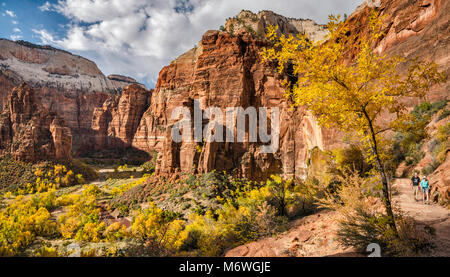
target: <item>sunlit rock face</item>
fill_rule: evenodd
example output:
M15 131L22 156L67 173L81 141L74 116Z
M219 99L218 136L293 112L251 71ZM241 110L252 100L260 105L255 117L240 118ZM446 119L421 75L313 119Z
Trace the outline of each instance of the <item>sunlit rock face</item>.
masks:
M237 176L258 180L262 180L276 173L283 173L287 176L305 177L309 152L312 148L330 149L339 141L337 132L320 128L314 118L302 109L291 109L291 103L284 97L285 91L281 84L281 78L271 65L261 63L260 51L267 43L246 32L236 35L227 32L207 31L197 47L182 55L161 71L156 88L152 96L151 105L143 117L133 141L133 147L146 151L156 150L159 154L157 169L158 173L168 175L179 172L188 172L201 173L215 170L220 171L224 170ZM172 112L178 107L187 107L193 116L195 100L199 102L200 107L203 111L210 107L218 107L225 116L228 107L256 108L267 107L270 115L271 108L275 107L279 108L280 133L278 150L274 153L263 153L261 146L266 144L259 142L206 142L184 141L180 143L174 142L171 137L172 128L179 118L171 119ZM207 119L202 126L208 124Z
M450 36L450 2L443 0L417 0L413 1L403 0L379 0L377 1L367 1L356 10L348 19L354 31L361 34L368 31L363 25L366 21L371 8L376 8L384 18L384 31L385 35L374 48L381 54L398 55L410 59L417 58L424 61L435 61L442 72L450 73L450 58L449 54ZM450 172L450 159L448 151L445 160L429 177L432 188L432 195L438 200L449 201L450 181L448 172ZM431 102L443 100L449 100L450 92L450 78L446 83L434 86L425 99L402 99L409 109L425 100ZM423 147L425 156L414 169L420 172L422 168L431 163L431 154L427 147ZM448 118L440 121L433 120L427 127L427 131L432 135L438 127L448 122ZM402 173L404 164L398 169L398 173ZM439 194L433 194L436 190ZM427 145L429 140L423 144Z
M409 59L418 58L425 61L433 61L437 63L444 72L450 73L450 63L449 50L450 38L449 34L450 26L450 2L443 0L379 0L375 1L367 1L362 5L348 18L352 31L358 34L364 34L367 30L366 23L370 10L374 8L384 17L383 31L385 35L378 43L374 49L381 54L394 55L398 55ZM450 88L450 81L448 80L446 84L433 87L426 100L433 102L444 99L448 100ZM410 99L405 102L410 106L416 105L421 99ZM406 65L404 68L406 73Z
M253 33L256 37L261 38L265 35L268 26L278 26L278 34L291 35L295 36L299 33L306 33L313 40L317 41L324 40L328 32L324 25L318 24L312 20L308 19L304 19L288 18L270 11L264 10L256 14L250 11L243 10L235 17L227 19L224 30L232 34L237 34L242 32Z

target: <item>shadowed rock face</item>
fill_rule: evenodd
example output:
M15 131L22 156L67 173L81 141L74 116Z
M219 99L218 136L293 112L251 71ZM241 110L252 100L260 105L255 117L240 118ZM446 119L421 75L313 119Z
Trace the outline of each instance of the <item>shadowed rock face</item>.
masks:
M25 84L21 85L13 89L8 100L8 107L0 116L0 154L12 154L16 159L29 162L52 159L67 159L71 158L72 140L70 129L66 127L64 122L57 114L50 112L43 107L36 98L34 90Z
M112 96L104 102L103 106L95 109L92 124L92 128L95 132L95 148L98 150L113 148L127 148L131 147L132 142L139 124L144 113L148 109L150 102L151 92L137 84L132 84L124 88L121 96Z

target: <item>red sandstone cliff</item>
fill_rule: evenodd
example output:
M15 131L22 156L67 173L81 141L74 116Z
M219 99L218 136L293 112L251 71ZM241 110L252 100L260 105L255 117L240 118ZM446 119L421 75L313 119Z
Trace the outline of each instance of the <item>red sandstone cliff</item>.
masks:
M0 111L5 110L9 94L14 87L24 82L34 89L36 96L44 108L58 114L66 123L71 130L73 137L73 149L76 154L95 149L96 134L91 126L95 108L101 107L110 96L120 94L123 87L136 82L134 79L118 76L107 78L103 74L93 62L79 56L73 55L68 52L60 50L47 46L41 46L21 41L15 42L0 38Z
M177 172L207 172L213 170L225 170L236 175L256 179L265 179L271 174L284 172L288 176L305 177L309 152L313 148L329 149L339 142L337 132L320 128L312 117L302 110L292 111L289 103L284 96L284 91L280 83L280 78L271 66L261 64L259 52L267 43L246 32L231 36L228 32L207 31L197 47L184 54L161 71L149 110L144 115L133 142L133 147L146 151L155 150L159 153L157 172L163 174L171 174ZM226 107L268 107L278 107L280 111L280 150L273 154L262 153L260 143L219 143L173 142L171 138L171 129L176 120L171 120L172 111L177 107L182 106L193 109L194 100L200 101L203 111L208 107L219 107L225 115Z
M65 126L64 120L54 113L47 110L41 105L36 97L34 90L25 84L21 85L13 89L8 99L7 107L4 112L0 115L0 154L12 154L16 159L31 162L39 160L58 159L67 159L71 157L72 141L71 130Z
M367 18L371 9L375 9L380 12L380 16L384 17L384 27L383 31L385 35L379 42L375 50L382 54L393 55L398 55L409 59L418 58L424 61L433 61L437 63L444 72L450 73L450 57L449 59L450 45L450 2L443 0L379 0L375 1L366 1L347 19L352 27L352 32L363 33L367 31ZM448 100L450 95L450 78L445 85L435 86L427 97L427 100L432 101L444 99ZM409 106L413 106L419 103L419 99L413 99L408 102Z
M150 102L151 92L137 84L132 84L123 89L122 95L118 96L110 96L104 103L102 107L95 108L92 121L92 128L95 133L95 149L99 150L111 148L127 148L131 147L132 142L139 124L144 113L148 109Z

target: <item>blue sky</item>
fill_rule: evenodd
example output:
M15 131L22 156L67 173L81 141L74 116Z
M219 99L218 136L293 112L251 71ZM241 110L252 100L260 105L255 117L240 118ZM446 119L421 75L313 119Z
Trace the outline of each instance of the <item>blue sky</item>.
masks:
M48 12L42 11L37 7L44 5L47 1L39 0L26 0L4 1L0 1L0 37L10 39L21 38L34 43L41 43L41 39L40 36L33 33L32 29L41 29L45 28L53 33L62 34L66 32L65 26L70 22L68 18L61 14L54 12ZM50 3L55 3L58 1L48 1ZM15 30L17 28L21 31Z
M242 8L256 12L263 10L272 10L285 16L299 18L310 18L319 23L326 23L328 14L351 14L364 0L285 0L281 1L267 0L9 0L0 0L0 37L15 40L24 40L39 44L47 44L82 56L94 61L105 74L120 74L132 77L152 88L156 82L160 69L171 61L197 44L204 32L211 29L217 29L224 24L226 18L235 16Z

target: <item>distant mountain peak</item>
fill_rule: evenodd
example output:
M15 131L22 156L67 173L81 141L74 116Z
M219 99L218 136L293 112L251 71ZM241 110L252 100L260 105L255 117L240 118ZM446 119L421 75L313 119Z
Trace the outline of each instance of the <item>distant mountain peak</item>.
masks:
M324 25L317 24L317 23L310 19L299 19L286 17L269 10L263 10L257 13L247 10L242 10L234 18L228 18L222 30L232 34L236 34L242 32L247 32L252 33L261 38L264 37L267 27L271 25L278 26L279 33L287 35L291 34L296 35L299 33L307 34L312 40L323 40L328 33Z

